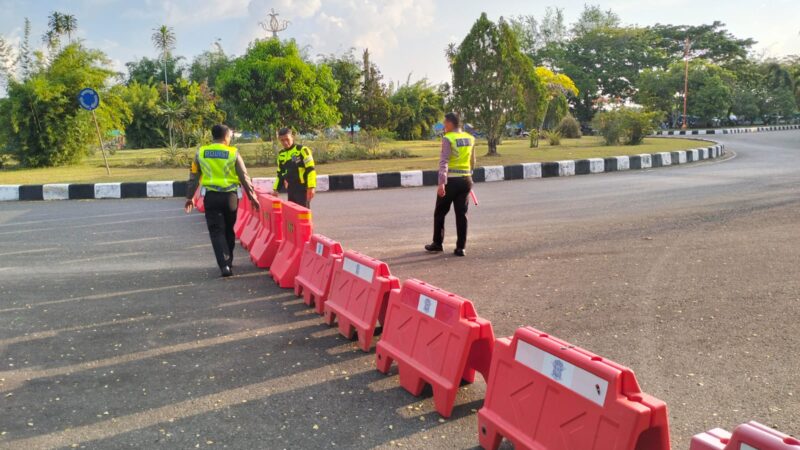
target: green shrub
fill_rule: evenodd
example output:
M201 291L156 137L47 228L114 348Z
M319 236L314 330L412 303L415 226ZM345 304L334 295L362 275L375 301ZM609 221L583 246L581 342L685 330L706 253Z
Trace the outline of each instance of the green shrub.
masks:
M160 165L163 167L169 167L174 168L187 167L190 165L191 157L190 149L178 147L176 144L172 146L168 146L161 151Z
M359 134L363 136L365 135L376 139L380 141L390 141L397 140L397 133L386 129L372 129Z
M535 128L534 128L529 131L530 147L531 148L538 148L539 146L539 142L540 134L539 129Z
M661 119L663 113L655 112L648 112L638 109L625 107L609 111L603 111L596 114L593 120L592 125L604 139L606 145L613 145L621 143L628 145L638 145L642 143L645 137L655 131L657 122Z
M552 146L557 146L561 144L562 134L559 132L554 130L550 130L543 133L544 138L548 140L549 144Z
M580 124L573 116L568 115L563 118L555 129L555 131L561 133L564 138L573 139L581 138L582 134Z

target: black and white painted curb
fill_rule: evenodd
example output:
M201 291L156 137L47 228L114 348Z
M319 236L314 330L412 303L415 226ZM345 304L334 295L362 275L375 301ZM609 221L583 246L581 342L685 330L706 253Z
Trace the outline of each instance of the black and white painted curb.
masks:
M656 136L685 136L708 135L733 134L752 133L775 131L783 131L800 129L800 125L778 125L776 126L766 126L712 129L675 130L661 130L653 134Z
M645 169L676 165L717 158L725 154L725 145L709 142L716 145L688 150L636 155L536 163L527 163L504 166L492 166L478 167L472 177L475 182L489 182L570 176ZM0 185L0 201L74 200L99 199L185 197L187 188L186 181L152 181L144 182L81 184ZM438 182L438 172L433 169L384 173L365 173L342 175L318 175L317 180L317 192L335 191L428 186L435 186ZM253 178L254 184L270 189L275 178Z

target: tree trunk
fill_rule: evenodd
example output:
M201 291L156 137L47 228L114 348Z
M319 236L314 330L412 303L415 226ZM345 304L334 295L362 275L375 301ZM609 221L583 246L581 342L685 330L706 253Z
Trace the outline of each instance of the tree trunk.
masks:
M497 149L499 139L497 137L491 136L487 136L487 140L488 148L487 156L499 156Z

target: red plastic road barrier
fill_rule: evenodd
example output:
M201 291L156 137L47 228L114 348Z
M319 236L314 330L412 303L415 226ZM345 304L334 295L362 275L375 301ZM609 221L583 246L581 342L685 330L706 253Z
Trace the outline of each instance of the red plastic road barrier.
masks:
M321 315L325 312L323 307L329 293L334 267L337 261L341 260L343 251L341 244L321 235L313 235L310 240L304 247L299 270L294 282L295 295L304 297L304 303L309 306L314 305L317 313Z
M243 195L242 199L239 202L237 212L237 217L236 222L234 227L235 237L240 238L246 224L249 220L252 213L252 209L247 195Z
M330 326L338 317L338 327L341 334L350 340L354 329L358 334L360 348L367 353L370 349L377 323L385 324L384 320L390 291L400 287L399 280L391 275L388 267L385 263L354 251L347 251L335 265L329 296L324 305L325 321Z
M512 442L516 449L559 450L666 450L670 448L666 403L641 392L633 372L629 369L547 335L531 327L518 328L513 338L504 338L496 340L484 406L478 413L480 445L486 449L496 449L504 438Z
M310 210L290 202L282 202L282 229L283 239L278 251L270 268L270 273L277 284L282 288L294 288L294 280L298 273L304 246L312 236L312 214Z
M248 206L250 212L248 215L249 218L246 222L239 237L242 247L248 250L250 250L258 234L262 227L262 215L255 212L251 205ZM257 191L257 195L263 194L261 191Z
M477 316L474 306L470 301L417 280L406 280L400 290L393 290L390 296L383 333L376 350L377 370L387 374L393 361L397 361L401 386L416 396L420 395L426 382L432 386L434 401L437 411L444 417L450 417L461 381L473 383L476 371L481 373L484 380L488 379L494 340L493 330L490 322Z
M251 261L259 268L269 268L273 262L278 252L280 246L283 240L282 219L282 203L280 199L271 195L260 192L257 195L259 200L260 210L257 214L261 216L260 224L261 224L260 230L256 236L250 250Z
M732 434L724 430L718 428L694 436L690 445L690 450L796 450L800 449L800 440L791 437L754 421L739 425Z

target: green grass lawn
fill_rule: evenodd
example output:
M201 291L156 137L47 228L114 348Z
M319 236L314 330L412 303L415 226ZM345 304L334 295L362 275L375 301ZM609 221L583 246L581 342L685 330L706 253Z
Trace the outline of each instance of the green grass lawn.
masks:
M79 164L65 167L34 169L12 169L0 170L0 184L90 183L101 182L182 180L188 178L188 168L173 168L145 167L156 162L162 154L160 149L122 150L109 157L112 175L107 175L99 153ZM499 156L486 156L487 144L479 141L476 148L479 166L516 164L526 162L538 162L627 155L682 150L701 147L701 143L687 139L669 139L649 138L640 146L603 146L599 137L585 137L580 139L564 139L560 146L552 147L543 141L539 149L529 149L528 140L507 140L499 148ZM414 157L399 159L369 160L336 162L317 165L319 174L339 174L373 172L386 172L438 168L439 140L409 142L399 141L382 144L384 149L401 148L408 150ZM275 175L275 167L248 167L251 177L266 177ZM243 144L238 146L246 158L255 154L260 144ZM313 142L308 144L313 150Z

